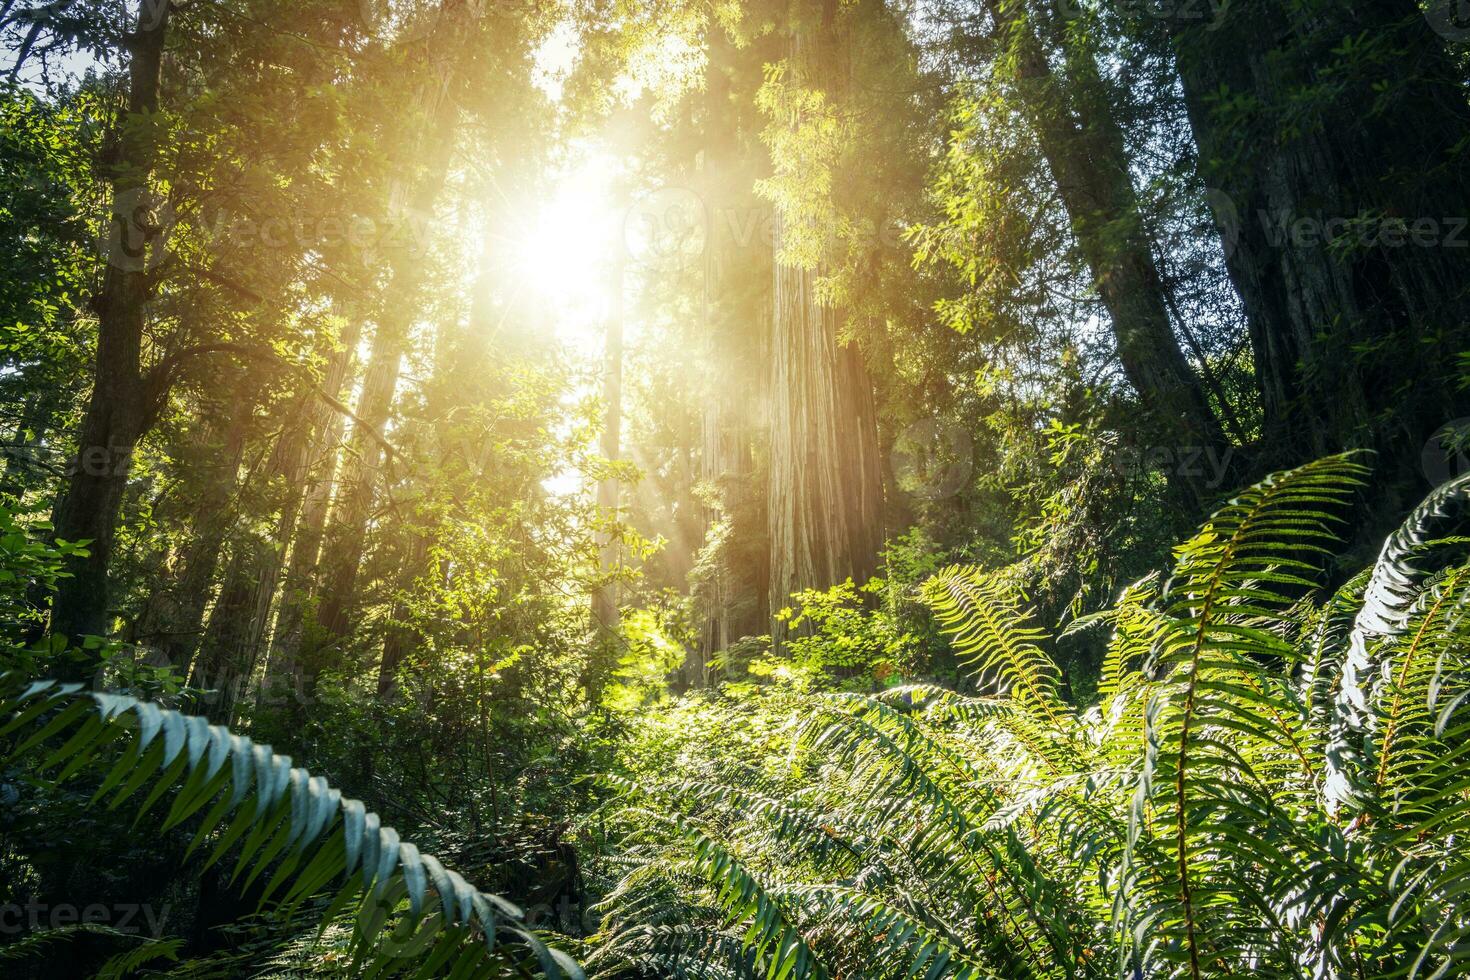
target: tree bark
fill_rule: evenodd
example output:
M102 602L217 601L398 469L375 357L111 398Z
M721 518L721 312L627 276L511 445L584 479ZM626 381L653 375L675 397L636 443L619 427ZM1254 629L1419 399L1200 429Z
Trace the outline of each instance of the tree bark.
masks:
M770 461L768 491L770 551L769 599L772 610L785 606L794 591L832 586L851 578L861 584L876 572L884 535L882 498L883 468L880 460L872 383L857 345L840 339L841 311L820 302L815 288L823 269L799 267L781 258L784 221L777 216L770 374ZM848 72L837 0L800 0L792 6L789 63L796 86L822 89L830 99L841 100ZM777 621L774 636L779 644L784 627Z
M139 623L136 640L160 652L170 664L188 671L201 638L205 615L226 537L239 512L230 502L239 484L239 470L245 447L251 415L250 399L240 396L227 407L231 417L209 426L200 447L203 456L215 456L200 462L200 490L191 525L192 533L175 575L156 592Z
M706 578L696 585L705 617L699 643L683 668L686 682L699 688L708 683L709 657L745 636L765 633L768 619L765 515L752 513L751 504L764 493L753 459L761 404L763 348L769 329L770 241L757 233L768 212L754 197L750 137L753 121L744 119L732 95L732 76L743 67L733 43L713 17L708 27L709 57L705 100L702 183L707 230L704 260L704 313L708 390L700 420L699 478L714 498L704 510Z
M98 320L98 340L93 387L78 439L78 452L55 516L55 537L69 541L89 541L87 556L67 561L69 577L61 580L52 606L50 633L73 640L109 633L108 569L135 445L156 418L167 390L143 367L142 351L147 305L156 290L149 259L164 245L148 214L149 177L157 157L159 95L170 4L144 3L135 30L125 41L130 54L128 106L108 166L115 227L101 289L94 302ZM86 676L96 658L63 664L61 672L71 678Z
M622 452L622 392L624 313L623 308L624 270L620 261L611 272L612 303L607 325L603 377L603 399L605 416L600 448L603 458L610 462L619 462ZM616 633L619 625L619 590L616 580L610 580L599 586L592 598L593 628L604 634ZM599 481L597 497L598 507L605 519L618 520L622 484L615 475L609 474ZM616 535L610 530L601 534L599 562L603 577L615 576L620 562L620 548Z
M1470 343L1470 247L1462 223L1470 211L1470 175L1464 159L1470 124L1463 81L1414 0L1319 0L1298 4L1241 0L1215 25L1170 23L1177 67L1231 276L1247 313L1272 465L1288 465L1353 446L1375 447L1381 455L1376 496L1386 520L1423 494L1418 454L1437 426L1470 412L1454 360ZM1414 239L1415 223L1422 223L1424 238Z
M1231 445L1198 377L1184 356L1169 317L1169 298L1153 254L1153 244L1143 224L1122 134L1092 52L1070 37L1054 36L1050 39L1060 48L1069 76L1066 83L1053 71L1022 0L985 0L1014 61L1015 80L1028 117L1069 216L1071 228L1110 320L1124 374L1147 410L1149 436L1175 449L1207 450L1229 460ZM1177 496L1198 512L1218 494L1190 467L1174 467L1166 474Z
M403 247L392 252L391 274L374 341L333 508L333 526L328 529L323 554L326 561L317 611L315 636L304 637L296 655L308 696L321 669L335 658L335 652L349 633L358 594L358 578L377 496L379 473L385 460L382 433L391 415L401 366L408 349L426 273L425 257ZM419 179L410 182L408 215L429 215L447 178L457 108L441 84L426 91L428 132L435 136Z

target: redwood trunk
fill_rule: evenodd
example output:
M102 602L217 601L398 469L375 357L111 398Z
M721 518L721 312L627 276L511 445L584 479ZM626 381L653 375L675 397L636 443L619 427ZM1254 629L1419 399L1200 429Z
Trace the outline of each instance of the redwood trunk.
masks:
M1454 230L1470 211L1470 179L1463 155L1470 126L1464 83L1414 0L1319 0L1297 5L1242 0L1212 30L1180 23L1174 33L1178 69L1232 278L1248 315L1268 444L1279 449L1273 465L1287 465L1356 445L1380 450L1380 510L1389 515L1423 493L1418 454L1440 424L1470 414L1470 403L1457 375L1455 357L1470 345L1470 233ZM1362 37L1384 46L1385 58L1353 62L1341 50L1347 40ZM1391 236L1363 246L1332 248L1326 238L1335 233L1362 240L1346 221L1369 218L1358 230ZM1423 241L1412 238L1415 223L1426 222ZM1395 233L1378 218L1403 221ZM1394 501L1395 486L1405 489L1406 501ZM1310 92L1310 113L1299 110Z
M1071 228L1110 320L1124 374L1147 410L1149 436L1175 449L1209 450L1219 459L1231 459L1229 440L1181 348L1169 316L1169 300L1141 214L1122 134L1091 52L1072 39L1057 37L1069 74L1067 85L1054 73L1021 0L985 0L1015 59L1015 77L1025 109L1069 215ZM1167 474L1179 497L1201 510L1216 494L1190 467L1176 467Z
M707 530L704 547L705 579L697 584L704 620L699 646L690 654L683 676L693 687L707 684L709 657L743 637L767 632L768 564L764 513L755 505L765 492L754 462L755 443L760 424L763 352L770 324L770 240L758 233L767 212L752 195L753 172L750 136L754 121L743 118L740 105L732 98L732 75L742 67L734 46L714 17L708 28L709 63L706 88L702 186L706 215L704 314L709 385L701 416L700 478L714 498L702 514Z
M116 226L100 293L95 300L98 323L98 345L92 391L78 439L79 452L55 516L55 536L61 540L88 542L88 555L67 561L68 578L61 579L51 613L50 632L74 641L86 636L104 636L110 631L108 572L121 505L136 444L156 416L161 395L143 367L142 354L146 307L155 289L148 261L163 244L147 216L149 176L157 156L156 123L169 4L144 3L137 29L126 41L131 56L128 107L118 135L110 180ZM71 677L85 676L94 658L65 665L61 671Z
M768 491L771 609L783 608L794 591L834 586L850 578L861 584L876 572L884 535L882 498L883 468L879 458L873 387L859 348L840 338L841 311L819 303L815 286L823 270L793 266L780 258L783 223L777 219L770 371L770 461ZM835 0L805 0L792 6L790 65L794 82L803 87L820 89L836 101L845 90L847 68L839 9ZM783 626L775 625L778 643Z

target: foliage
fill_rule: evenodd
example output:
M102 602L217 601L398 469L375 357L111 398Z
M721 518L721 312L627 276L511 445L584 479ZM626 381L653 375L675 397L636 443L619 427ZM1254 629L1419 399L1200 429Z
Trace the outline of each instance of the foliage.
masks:
M37 624L44 621L44 611L37 608L27 595L32 588L51 589L60 576L67 575L63 565L69 556L85 553L85 542L50 542L45 538L51 526L44 520L27 519L0 502L0 645L0 657L7 667L13 667L27 645L19 639L35 632Z
M802 694L791 704L751 704L735 724L794 725L780 768L753 769L719 737L713 748L619 786L623 805L670 816L640 821L601 941L600 976L656 968L694 977L860 970L864 976L1442 976L1452 971L1465 925L1454 901L1464 873L1456 843L1470 819L1461 759L1466 730L1465 541L1430 537L1431 521L1462 512L1465 477L1436 494L1384 551L1366 601L1361 577L1319 602L1317 571L1362 468L1340 456L1272 476L1225 505L1177 552L1171 577L1141 582L1094 620L1111 630L1098 703L1084 711L1059 699L1044 642L1002 577L954 567L934 577L925 591L945 630L991 689L971 697L932 687L899 688L879 695ZM792 930L784 950L811 950L811 963L790 967L761 940L778 918ZM1347 671L1354 647L1367 650L1376 683L1354 687ZM1356 702L1363 714L1349 730L1357 751L1343 753L1344 715ZM1347 803L1331 790L1333 767L1356 790Z
M778 611L776 619L785 621L791 634L780 660L788 660L798 676L818 687L848 690L862 690L894 685L915 674L918 664L917 638L904 630L887 609L869 609L873 596L883 596L889 589L883 579L873 579L859 588L850 580L826 590L803 590L792 597L794 607ZM779 668L779 662L763 666L765 671Z
M485 894L399 835L359 801L346 799L323 778L292 766L290 758L208 722L121 695L83 693L79 686L42 681L26 684L20 676L0 676L0 737L7 738L3 762L27 761L31 780L63 782L85 772L103 773L91 801L114 810L142 790L147 794L137 808L139 819L156 805L169 804L158 825L162 832L191 819L198 824L190 849L209 848L205 869L228 856L234 857L232 881L288 917L323 890L332 897L324 920L355 909L356 923L351 950L353 969L394 972L423 963L458 976L490 975L494 963L513 964L521 954L506 952L506 943L522 944L547 978L582 975L564 953L548 949L520 924L521 911L498 896Z
M1424 976L1457 973L1464 957L1464 525L1465 483L1449 482L1376 549L1429 486L1464 472L1456 426L1470 415L1470 274L1460 236L1470 139L1465 40L1436 3L1243 0L1162 4L1032 0L845 2L570 0L5 0L0 18L0 674L90 680L95 691L31 690L0 776L0 903L97 901L173 908L168 937L36 925L0 953L24 972L292 976L365 972L369 931L422 934L425 957L378 958L383 972L451 973L434 948L483 973L536 968L536 929L607 976ZM460 871L472 908L409 849L351 885L348 822L387 854L368 809ZM108 773L153 804L131 822L93 795ZM1308 459L1365 445L1379 453L1371 475L1349 458ZM247 745L249 787L213 753ZM256 751L289 782L258 783ZM500 919L490 952L480 893Z

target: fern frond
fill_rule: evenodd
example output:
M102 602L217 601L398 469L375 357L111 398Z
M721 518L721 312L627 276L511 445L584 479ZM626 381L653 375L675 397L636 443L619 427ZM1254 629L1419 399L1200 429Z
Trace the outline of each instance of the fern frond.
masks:
M1259 657L1290 659L1291 649L1269 626L1294 601L1289 591L1313 588L1311 554L1324 554L1335 537L1332 527L1364 470L1348 457L1332 457L1269 477L1217 510L1201 532L1176 550L1178 560L1163 599L1170 622L1154 667L1168 682L1153 713L1150 763L1135 802L1135 826L1147 819L1142 809L1154 803L1154 785L1167 788L1157 803L1171 813L1176 888L1171 908L1161 913L1161 928L1175 936L1187 975L1197 980L1230 951L1270 948L1284 933L1255 899L1250 883L1227 880L1223 858L1235 851L1261 862L1273 855L1251 843L1274 822L1272 787L1261 779L1293 755L1305 760L1302 736L1289 721L1297 715L1283 687L1267 677ZM1214 830L1209 849L1199 842L1204 827ZM1224 849L1218 832L1234 826ZM1155 782L1151 769L1166 778Z
M1383 641L1402 635L1427 573L1415 565L1432 547L1435 528L1452 515L1463 512L1470 501L1470 472L1435 489L1385 542L1364 590L1363 602L1353 624L1342 663L1331 727L1328 760L1328 800L1335 813L1344 805L1372 797L1363 785L1373 767L1363 756L1362 737L1374 724L1370 687L1377 665L1374 653Z
M1054 727L1059 727L1061 717L1069 711L1057 694L1059 671L1038 645L1046 639L1046 632L1029 624L1029 613L1022 608L1012 587L998 575L972 567L955 565L941 571L925 583L922 594L944 632L950 635L957 654L982 676L994 672L996 683L1022 706L1039 714Z
M1372 669L1369 647L1376 639L1401 634L1425 573L1411 563L1431 539L1434 528L1447 517L1464 509L1470 502L1470 472L1438 487L1423 501L1385 542L1364 592L1363 602L1349 639L1349 653L1344 669L1338 710L1350 728L1363 728L1368 722L1367 698L1362 686Z
M771 890L732 852L694 823L678 817L668 817L670 821L692 845L692 866L715 891L715 901L732 923L740 923L745 926L744 944L765 962L764 975L770 980L777 978L825 978L827 973Z
M885 969L900 971L903 976L945 977L954 980L978 980L995 977L994 973L980 964L958 939L948 930L942 935L935 930L933 923L920 922L871 895L849 888L831 885L790 888L787 893L815 903L827 915L838 915L855 922L860 930L874 944L867 951L873 963L882 964Z
M157 823L165 831L191 819L199 823L190 851L212 844L206 868L236 853L232 880L246 888L262 881L260 904L289 915L314 896L334 893L327 920L356 904L358 912L354 949L355 969L375 969L457 953L456 976L474 972L487 960L516 963L528 957L546 978L581 978L580 968L561 951L549 949L523 925L521 910L498 896L481 892L429 854L422 854L361 804L267 747L206 721L127 696L85 692L78 686L45 681L30 683L11 674L0 678L0 761L31 760L31 754L60 741L60 745L36 761L36 771L60 783L85 769L107 767L91 802L114 809L146 789L137 809L139 820L172 793L171 802ZM394 919L399 921L387 942L378 939ZM397 916L401 901L407 904L407 916Z

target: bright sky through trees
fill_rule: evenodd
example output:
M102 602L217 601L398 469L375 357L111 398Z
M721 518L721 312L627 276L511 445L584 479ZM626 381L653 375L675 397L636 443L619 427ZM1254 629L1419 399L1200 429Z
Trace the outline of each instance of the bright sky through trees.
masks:
M525 227L516 229L516 239L509 245L517 281L537 296L555 322L557 335L581 357L600 353L613 304L612 297L622 242L624 217L612 190L617 174L615 160L593 149L586 149L570 171L549 180L542 197L535 202Z

